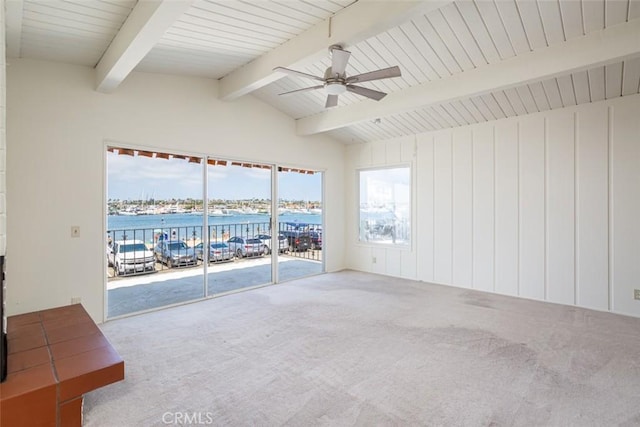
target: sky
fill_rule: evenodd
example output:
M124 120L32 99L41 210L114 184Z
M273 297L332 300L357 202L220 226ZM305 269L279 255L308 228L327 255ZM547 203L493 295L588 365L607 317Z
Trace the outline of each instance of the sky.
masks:
M182 159L158 159L136 156L118 155L108 152L107 160L108 168L108 199L134 200L143 199L184 199L188 198L202 199L202 165ZM270 183L271 172L267 169L249 168L238 166L208 166L208 199L240 200L253 198L262 199L269 199L271 194ZM321 174L279 173L279 194L281 199L290 200L321 201Z

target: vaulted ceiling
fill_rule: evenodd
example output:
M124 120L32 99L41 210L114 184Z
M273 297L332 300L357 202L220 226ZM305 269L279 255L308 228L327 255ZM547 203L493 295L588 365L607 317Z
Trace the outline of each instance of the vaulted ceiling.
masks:
M327 132L345 143L363 142L476 123L640 93L640 0L431 0L425 1L333 0L6 0L7 56L51 60L95 67L97 91L114 92L132 71L200 76L220 80L220 98L229 103L242 96L256 96L295 119L299 135ZM338 43L352 54L346 70L348 76L398 65L403 76L360 84L388 94L379 103L348 92L340 95L337 107L325 109L325 90L305 91L283 97L280 93L312 86L319 82L272 71L278 65L321 77L331 64L328 47Z

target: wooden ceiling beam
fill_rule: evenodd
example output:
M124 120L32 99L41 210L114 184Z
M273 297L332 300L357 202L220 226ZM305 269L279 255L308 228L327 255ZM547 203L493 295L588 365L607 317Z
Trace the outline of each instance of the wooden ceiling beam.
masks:
M449 77L416 85L388 95L380 102L367 100L342 107L329 109L319 114L296 120L297 135L308 135L325 132L358 123L418 109L511 88L629 59L640 55L640 20L633 20L626 23L617 25L554 45L471 70L455 74Z
M191 5L194 0L139 0L120 30L113 40L96 67L96 91L108 93L116 89L162 37L168 28L172 26L175 22Z
M276 66L293 67L301 67L328 56L328 47L334 44L340 44L347 47L392 28L409 19L439 8L452 2L453 0L401 1L359 0L339 12L329 19L319 23L273 50L220 79L219 95L220 99L231 101L284 77L283 73L272 71Z

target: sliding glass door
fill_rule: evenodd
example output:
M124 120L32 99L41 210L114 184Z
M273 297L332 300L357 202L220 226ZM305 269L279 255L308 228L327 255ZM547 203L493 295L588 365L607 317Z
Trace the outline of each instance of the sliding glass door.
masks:
M199 299L205 296L203 282L204 273L203 266L197 255L197 248L203 238L202 173L203 158L176 154L159 153L121 148L108 148L107 153L107 178L108 212L106 223L107 291L107 317L111 318Z
M278 235L281 242L281 252L278 258L278 281L281 282L324 272L323 251L323 226L322 173L316 171L292 168L278 167Z
M209 250L206 254L208 268L207 283L207 296L268 284L272 282L271 243L271 167L267 165L210 159L207 166L207 193L208 197L207 218L207 234Z
M107 319L320 273L324 271L322 172L221 159L211 157L125 148L107 147L107 209L105 246L106 252L107 276L106 281Z

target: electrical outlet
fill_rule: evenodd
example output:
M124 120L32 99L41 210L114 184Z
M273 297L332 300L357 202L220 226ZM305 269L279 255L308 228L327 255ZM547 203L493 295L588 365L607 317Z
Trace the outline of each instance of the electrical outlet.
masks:
M636 300L640 300L640 289L634 289L634 299Z
M81 297L71 297L71 304L80 304L81 302Z
M374 255L374 257L372 257L372 263L375 264L377 263L377 259Z
M80 227L78 226L71 226L71 237L74 238L80 237Z

